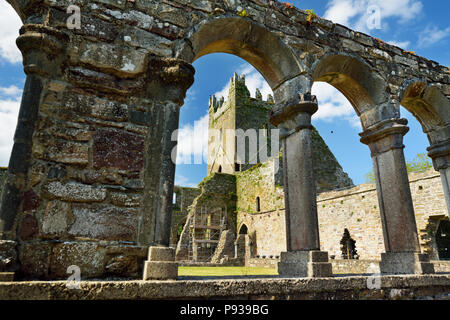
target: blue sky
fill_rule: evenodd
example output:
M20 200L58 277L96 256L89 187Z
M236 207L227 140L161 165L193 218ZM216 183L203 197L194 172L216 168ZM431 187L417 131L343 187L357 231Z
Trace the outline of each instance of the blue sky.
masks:
M445 0L302 0L288 2L301 9L312 9L320 16L345 25L358 31L366 33L438 62L443 65L450 66L450 25L448 15L450 11L450 1ZM319 111L313 119L313 123L343 167L356 184L363 183L365 174L373 169L368 147L359 142L359 134L361 130L353 110L346 99L330 85L317 83L313 89L319 100ZM262 91L264 97L271 92L267 84L258 72L240 58L225 54L212 54L202 57L193 63L196 70L195 82L188 92L185 104L181 110L180 126L181 132L188 134L206 126L207 120L208 99L211 94L222 95L225 91L230 78L234 72L246 74L246 80L252 95L257 87ZM15 44L21 24L16 14L5 1L1 0L0 5L0 145L0 166L7 166L9 160L25 76L23 72L20 53ZM405 156L409 161L418 153L426 152L428 141L419 124L406 110L402 108L402 116L409 120L410 131L405 138ZM195 187L206 174L206 163L189 165L177 165L176 176L176 184ZM369 5L377 4L381 11L381 29L368 30L366 13ZM192 152L202 153L206 142L194 144ZM179 150L181 154L189 149L181 140Z

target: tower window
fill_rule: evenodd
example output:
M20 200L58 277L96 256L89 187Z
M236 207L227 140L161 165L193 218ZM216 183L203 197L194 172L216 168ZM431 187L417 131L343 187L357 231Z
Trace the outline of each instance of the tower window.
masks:
M260 197L257 197L256 200L256 211L259 212L261 211L260 201Z
M222 173L222 166L219 166L218 171L220 173Z

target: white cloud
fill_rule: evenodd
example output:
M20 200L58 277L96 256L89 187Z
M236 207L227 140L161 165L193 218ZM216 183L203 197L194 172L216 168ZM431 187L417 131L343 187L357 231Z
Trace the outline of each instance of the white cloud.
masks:
M0 166L8 166L10 156L12 149L13 143L13 139L17 123L18 115L20 104L20 98L18 97L14 99L9 98L7 99L0 99L0 126L1 130L0 141Z
M450 27L446 27L448 28L442 30L435 26L428 26L419 34L419 38L418 43L419 47L427 47L431 46L445 38L450 36Z
M197 184L191 182L187 177L180 175L176 175L175 178L175 184L176 186L193 187L197 187Z
M252 97L255 97L256 89L259 89L264 99L266 99L269 94L274 95L269 85L259 72L252 66L247 64L245 64L240 66L236 72L239 75L245 75L245 79L246 85ZM219 91L214 94L217 98L224 97L226 101L228 98L228 93L230 86L230 81Z
M313 121L323 121L332 122L338 120L348 121L351 126L357 129L361 129L360 120L351 104L343 94L329 84L322 82L315 82L312 88L312 94L317 96L319 105L319 109L313 116Z
M208 147L208 137L209 115L208 113L191 124L184 124L178 131L177 155L176 164L201 164L207 161Z
M20 89L16 86L14 85L9 86L11 87L0 87L0 95L11 96L18 96L22 94L22 89Z
M370 31L367 23L370 19L372 13L367 9L371 6L378 6L381 20L381 28L388 29L389 27L385 20L389 18L397 18L399 23L405 23L417 17L422 11L423 6L420 0L343 0L330 0L327 5L327 9L323 18L325 18L359 31L368 33Z
M405 50L407 50L408 49L410 45L410 41L389 41L386 43L392 44L390 45L396 46Z
M22 57L21 53L17 47L15 42L19 34L19 30L22 25L22 23L18 15L13 8L9 4L4 1L0 2L0 12L2 13L2 17L0 20L0 57L11 63L17 63L22 61Z

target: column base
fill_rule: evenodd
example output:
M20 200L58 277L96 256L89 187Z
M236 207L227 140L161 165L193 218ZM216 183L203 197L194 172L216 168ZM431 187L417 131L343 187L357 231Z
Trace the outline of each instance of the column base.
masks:
M332 277L332 264L328 262L328 253L320 251L293 251L291 252L282 252L278 266L278 272L280 276L303 277Z
M171 248L165 247L149 247L148 261L146 261L144 265L143 280L176 280L178 276L178 263L174 261L175 259L175 250Z
M14 277L15 273L13 272L0 272L0 282L10 282L14 281Z
M383 274L435 274L434 265L430 261L428 254L409 252L387 252L381 254L380 271Z

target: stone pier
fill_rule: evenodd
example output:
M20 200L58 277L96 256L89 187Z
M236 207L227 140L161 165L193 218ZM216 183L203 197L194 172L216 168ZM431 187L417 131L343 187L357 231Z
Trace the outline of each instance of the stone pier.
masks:
M404 155L403 137L409 130L406 119L383 121L361 133L361 142L368 145L371 151L376 181L386 252L381 255L380 269L382 273L393 274L421 274L434 273L433 265L429 261L428 255L421 254L413 205Z
M300 93L295 104L291 103L296 99L289 99L287 104L272 113L271 122L282 130L280 138L282 140L285 196L287 252L283 252L277 268L280 275L307 277L324 277L332 275L332 268L326 252L320 252L320 246L316 198L316 189L313 171L311 141L311 117L318 109L317 100L315 96Z

